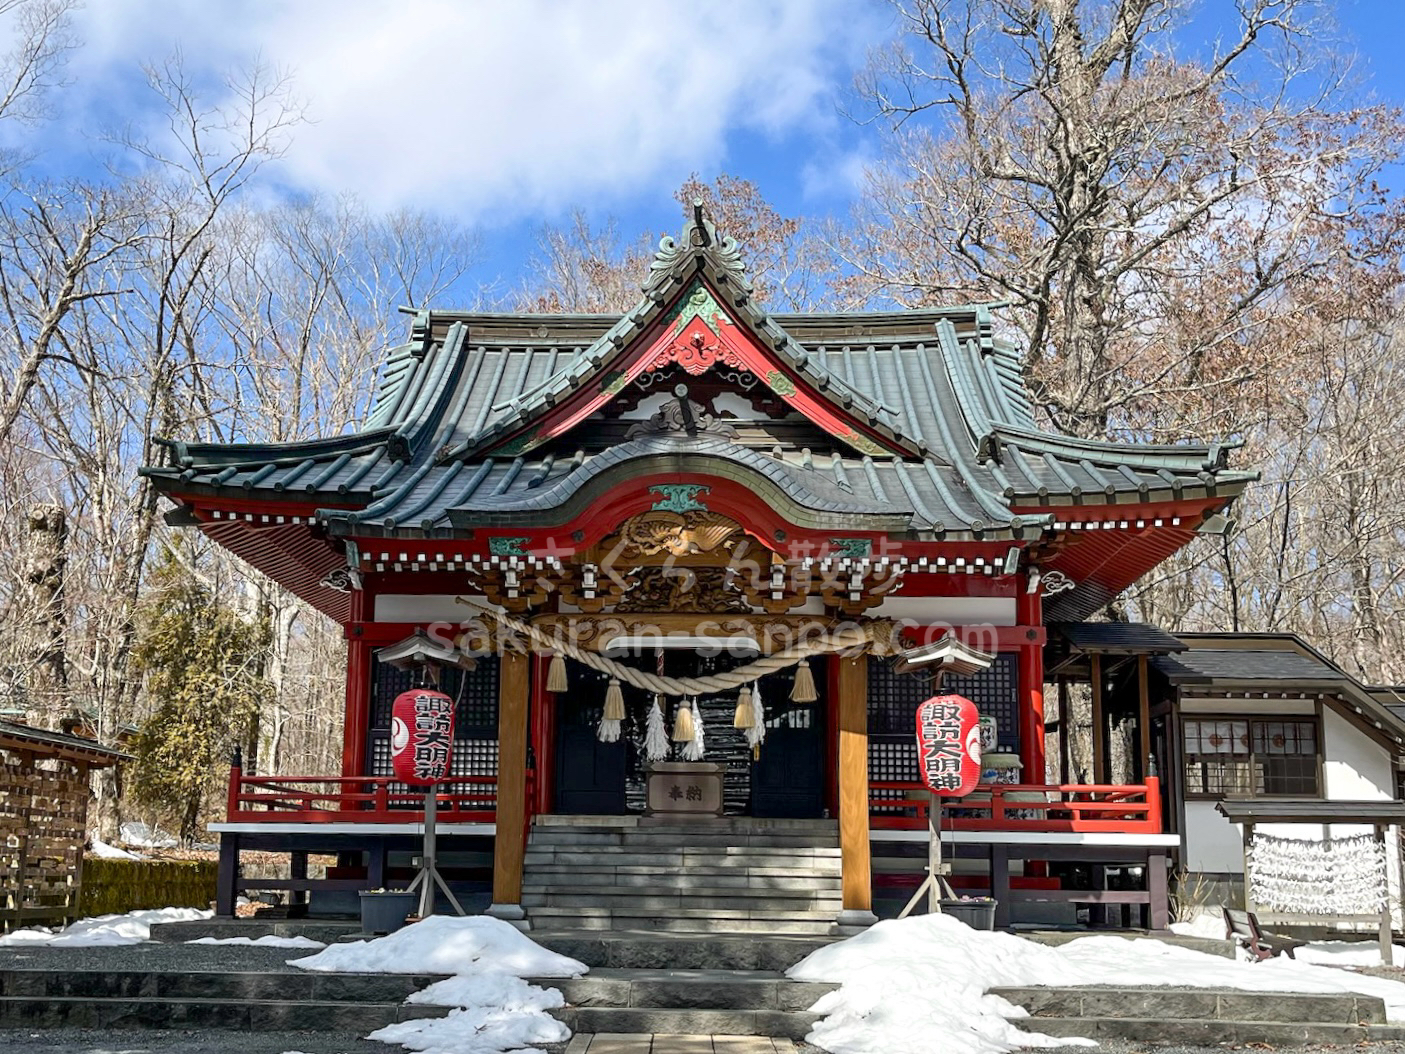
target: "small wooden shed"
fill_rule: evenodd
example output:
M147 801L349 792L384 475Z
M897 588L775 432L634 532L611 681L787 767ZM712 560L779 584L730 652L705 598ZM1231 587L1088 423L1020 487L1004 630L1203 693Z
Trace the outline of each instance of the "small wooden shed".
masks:
M0 927L5 931L32 924L63 925L76 916L79 900L90 791L89 772L129 760L129 755L77 736L0 720Z

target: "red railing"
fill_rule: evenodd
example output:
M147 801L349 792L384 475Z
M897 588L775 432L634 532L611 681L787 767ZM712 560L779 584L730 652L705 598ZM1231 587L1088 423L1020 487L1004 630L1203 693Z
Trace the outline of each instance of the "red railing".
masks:
M998 831L1162 833L1162 811L1159 780L1153 776L1142 785L980 785L967 798L943 800L942 828L977 831ZM873 828L904 829L925 829L929 796L923 784L913 782L874 781L870 783L870 821Z
M424 791L401 784L393 777L245 776L240 768L232 766L228 790L227 818L229 822L368 823L414 823L423 821ZM496 776L461 776L444 785L437 797L437 814L440 822L494 822L496 811Z

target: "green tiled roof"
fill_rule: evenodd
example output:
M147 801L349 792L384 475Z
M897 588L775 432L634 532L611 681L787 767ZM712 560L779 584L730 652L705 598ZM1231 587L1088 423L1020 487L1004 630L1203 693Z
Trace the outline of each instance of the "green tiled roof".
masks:
M365 427L355 435L277 446L171 443L168 463L143 469L162 491L315 502L329 507L322 517L332 533L451 533L489 522L558 522L571 505L616 480L658 465L732 476L765 491L798 522L863 527L934 538L1029 537L1046 527L1049 517L1018 512L1020 506L1129 504L1206 496L1232 497L1254 474L1228 470L1225 445L1154 446L1077 440L1039 430L1024 388L1017 350L995 337L990 305L896 312L769 314L754 303L735 246L697 216L678 239L664 239L635 310L620 316L418 312L409 343L389 351ZM712 435L661 435L632 439L604 449L573 448L569 437L522 456L504 452L502 441L583 388L604 389L611 360L701 279L717 293L717 306L849 415L857 417L894 448L882 455L832 437L826 450L782 446L761 450Z

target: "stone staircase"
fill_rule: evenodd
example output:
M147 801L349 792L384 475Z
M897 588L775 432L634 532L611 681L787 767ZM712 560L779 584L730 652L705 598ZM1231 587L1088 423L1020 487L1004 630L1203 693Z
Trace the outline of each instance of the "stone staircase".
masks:
M1377 1040L1405 1039L1405 1027L1387 1025L1383 1000L1358 994L1313 994L1210 989L1094 987L1072 988L994 988L991 992L1027 1009L1032 1016L1016 1023L1026 1031L1061 1037L1068 1036L1190 1046L1263 1046L1344 1045Z
M538 818L529 835L524 868L523 905L534 929L657 931L694 934L711 932L828 935L841 908L840 854L836 821L774 820L743 818L664 820L647 818L550 816Z
M250 971L4 969L0 974L0 1029L80 1028L85 1029L215 1029L263 1032L314 1030L366 1032L406 1019L444 1016L448 1009L404 1004L405 997L439 979L426 976Z
M584 978L569 980L542 978L535 983L561 990L568 1005L551 1013L580 1034L634 1033L639 1034L766 1036L800 1041L809 1031L818 1017L807 1009L834 985L789 981L782 971L829 940L817 937L760 937L581 931L533 933L534 938L553 950L584 961L591 969Z

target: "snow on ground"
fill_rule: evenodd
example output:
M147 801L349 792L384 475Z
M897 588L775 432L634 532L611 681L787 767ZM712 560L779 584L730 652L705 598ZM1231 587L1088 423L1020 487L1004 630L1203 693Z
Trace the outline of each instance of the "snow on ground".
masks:
M586 965L544 949L511 925L490 916L445 917L435 915L382 938L336 944L315 955L290 961L291 966L313 971L445 974L506 973L517 976L578 977L587 971Z
M122 824L119 831L119 840L126 844L147 848L175 848L179 846L178 839L140 821L129 821Z
M1182 936L1226 940L1226 929L1223 915L1219 912L1200 912L1188 920L1171 923L1170 928L1173 933Z
M205 937L186 941L185 944L202 945L237 945L261 947L278 947L298 949L320 949L326 947L326 943L302 936L291 936L264 935L257 938L242 936L223 938Z
M974 930L946 915L932 915L880 922L862 934L816 951L786 972L793 980L837 982L844 987L821 998L812 1009L826 1015L806 1039L836 1054L924 1054L939 1049L945 1054L1000 1054L1020 1046L1090 1045L1092 1041L1058 1039L1021 1031L1011 1022L1028 1016L1022 1009L986 992L991 987L1104 985L1205 987L1323 993L1352 991L1383 998L1390 1021L1405 1021L1405 984L1283 958L1253 965L1149 939L1091 935L1056 948L1008 934Z
M1379 940L1358 940L1354 941L1317 941L1296 949L1295 954L1298 961L1339 967L1366 966L1373 967L1382 965ZM1393 967L1405 967L1405 946L1392 945Z
M139 860L144 859L139 855L105 843L94 833L90 840L92 853L99 858Z
M153 923L203 920L212 917L213 912L191 908L164 908L136 911L120 915L105 915L80 920L61 930L55 931L42 927L18 930L0 938L0 947L43 945L56 946L120 946L140 943L150 938L150 928Z
M445 974L452 975L409 997L409 1003L454 1007L447 1017L400 1022L371 1033L368 1038L401 1045L424 1054L497 1054L508 1051L540 1054L539 1044L565 1042L571 1032L546 1012L564 1005L561 992L528 984L522 977L579 977L587 971L585 964L546 950L506 922L483 915L458 918L434 916L381 938L330 946L318 954L289 962L300 968L319 971Z

